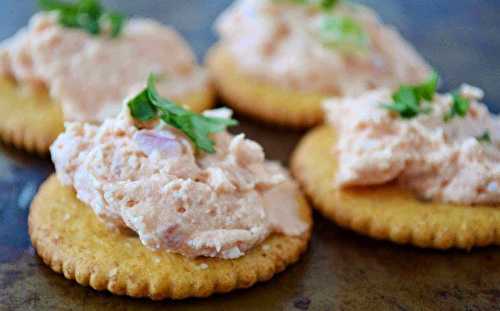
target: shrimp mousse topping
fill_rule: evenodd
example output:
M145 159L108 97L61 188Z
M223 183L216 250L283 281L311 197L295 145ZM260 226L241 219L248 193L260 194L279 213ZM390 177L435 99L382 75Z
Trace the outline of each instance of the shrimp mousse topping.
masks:
M99 126L87 123L75 122L66 124L66 131L52 144L51 151L58 178L62 184L73 187L78 198L89 206L102 221L112 229L128 228L136 232L143 244L155 250L164 250L177 253L190 257L205 256L229 259L240 257L272 234L301 235L309 229L309 225L299 215L298 188L285 169L276 162L266 161L262 147L242 134L234 136L226 131L226 127L237 124L231 117L231 110L223 108L206 112L202 115L191 112L160 96L157 91L155 77L151 76L145 90L129 100L118 117L106 120Z
M409 189L422 199L469 205L478 204L500 204L500 118L490 113L485 105L479 101L483 98L483 90L464 84L457 90L449 94L436 94L437 76L433 75L428 81L419 85L404 85L394 93L387 89L373 91L357 97L327 100L324 105L328 115L329 122L336 131L337 141L335 148L338 160L338 172L336 176L336 186L345 187L380 185L396 181L402 186Z
M12 79L20 83L45 89L55 101L61 105L65 120L100 122L109 117L114 117L120 112L122 100L143 88L149 73L153 72L164 77L159 83L158 88L162 95L177 99L205 90L208 86L208 78L205 72L196 62L195 57L189 46L175 30L150 19L133 18L127 19L118 13L106 11L96 0L81 0L74 4L55 1L41 1L42 11L32 17L27 27L22 29L12 37L0 43L0 77Z
M374 11L364 6L343 1L324 0L320 1L307 0L303 1L283 0L238 0L216 20L216 29L220 36L220 45L234 60L242 72L284 88L337 96L359 95L368 90L385 87L395 89L402 83L421 83L430 72L430 68L425 61L416 51L395 29L382 23Z

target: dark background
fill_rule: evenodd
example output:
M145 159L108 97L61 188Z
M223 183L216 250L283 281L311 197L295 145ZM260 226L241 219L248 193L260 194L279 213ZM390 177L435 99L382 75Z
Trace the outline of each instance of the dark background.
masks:
M500 310L500 251L496 248L476 249L470 252L421 250L368 239L340 229L317 215L315 233L310 249L301 261L269 282L250 289L202 300L196 299L180 302L154 302L113 296L81 287L52 272L35 256L27 234L27 216L30 202L39 185L53 170L49 159L40 159L0 145L0 310L130 310L168 307L169 310L266 310L295 309L310 300L309 310L364 310ZM442 90L448 90L466 82L485 89L487 103L493 111L500 112L500 0L366 0L361 2L366 3L378 10L385 22L396 25L443 77ZM205 52L216 40L211 27L214 18L232 1L226 0L152 0L148 1L128 0L103 1L111 7L132 15L152 17L176 27L190 43L201 61ZM263 127L243 118L240 129L264 145L269 158L286 162L290 153L301 134ZM36 1L0 0L0 40L8 37L25 24L36 10Z

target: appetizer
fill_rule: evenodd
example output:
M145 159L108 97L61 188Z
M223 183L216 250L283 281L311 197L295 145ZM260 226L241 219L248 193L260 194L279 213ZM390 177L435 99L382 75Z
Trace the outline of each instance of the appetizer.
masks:
M77 121L100 122L119 113L122 99L144 87L149 73L153 72L161 76L158 87L160 93L174 99L196 112L212 106L213 96L206 73L196 63L194 55L187 44L176 31L153 20L136 18L128 19L101 6L97 0L80 0L73 4L49 0L42 0L38 1L43 11L34 15L26 28L20 30L16 35L0 44L0 110L3 117L0 127L0 136L4 141L31 151L46 153L50 145L63 129L63 121Z
M422 83L430 72L430 68L409 43L404 40L397 31L381 22L375 12L366 7L345 1L323 0L319 1L269 0L238 0L216 21L216 28L220 36L220 42L210 51L207 62L217 89L230 106L242 113L275 124L293 127L307 127L319 123L323 116L320 102L327 97L355 96L372 89L383 88L395 89L402 83Z
M230 118L231 111L224 108L199 114L187 110L160 96L153 75L147 87L136 96L128 100L126 108L116 117L105 120L100 126L80 121L67 123L65 132L60 135L50 148L57 174L46 181L33 201L29 217L30 238L37 252L52 269L81 284L118 294L155 299L199 297L248 287L259 281L265 281L298 259L307 246L312 224L310 209L295 183L281 165L266 160L261 146L241 135L233 136L224 129L237 123Z
M450 94L436 94L437 76L433 75L427 82L417 85L405 85L395 92L385 89L368 92L361 96L327 100L324 105L328 115L329 124L315 129L305 136L295 152L292 161L292 171L323 214L340 225L375 238L391 240L398 243L410 243L418 246L444 249L452 247L468 249L473 247L500 243L500 117L491 114L481 101L484 91L466 84Z

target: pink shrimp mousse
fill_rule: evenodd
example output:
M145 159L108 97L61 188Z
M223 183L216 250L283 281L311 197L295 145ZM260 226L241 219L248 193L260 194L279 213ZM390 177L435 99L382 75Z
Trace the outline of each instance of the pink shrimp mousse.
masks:
M9 77L29 85L43 86L47 88L52 98L60 104L66 120L75 121L102 121L106 118L115 116L120 112L122 99L143 88L149 74L154 73L165 78L158 83L159 93L170 98L177 98L205 90L208 84L207 74L196 64L194 55L187 44L173 29L148 19L131 19L126 22L121 34L116 38L110 38L106 32L96 37L80 30L67 28L60 26L55 13L36 13L26 28L19 31L16 35L0 44L0 77Z
M163 123L150 124L145 128L139 128L126 108L117 118L105 120L101 126L77 122L66 124L66 130L52 145L51 152L58 178L62 184L74 187L78 198L92 208L98 217L111 228L128 228L136 232L143 244L153 249L174 252L190 257L205 256L230 259L240 257L274 233L296 236L308 230L309 225L302 220L299 214L298 188L285 169L277 163L266 161L262 147L242 134L234 136L224 131L213 135L216 152L212 154L196 151L191 143L183 133ZM228 117L228 110L208 111L207 114Z
M402 83L417 83L426 79L430 71L429 66L410 44L394 29L382 23L376 13L365 6L349 3L340 2L327 12L310 5L300 4L296 1L250 0L238 0L220 16L216 23L216 29L220 36L220 45L231 55L241 70L250 75L284 88L342 96L359 95L365 91L381 87L396 88ZM325 45L320 39L322 22L327 15L337 16L350 18L361 27L367 38L366 48L355 51L349 51Z
M430 113L423 113L412 119L403 119L397 114L382 107L382 104L391 102L391 91L385 90L372 91L358 97L327 100L324 105L328 115L329 122L336 130L338 140L334 150L338 157L338 172L336 176L336 184L342 187L380 185L394 181L411 190L419 197L423 199L462 204L500 204L500 118L490 113L485 105L479 102L483 96L483 90L463 84L458 93L470 102L470 108L464 117L457 116L447 121L445 117L452 107L453 99L451 94L435 95L431 103L425 103L432 109Z

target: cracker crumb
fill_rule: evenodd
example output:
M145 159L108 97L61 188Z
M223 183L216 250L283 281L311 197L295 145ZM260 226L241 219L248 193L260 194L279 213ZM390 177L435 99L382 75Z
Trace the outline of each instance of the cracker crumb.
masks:
M270 251L271 247L268 245L264 245L262 248L263 250L267 252L268 251Z
M199 265L198 268L202 270L206 270L208 267L209 266L205 263L203 263Z

